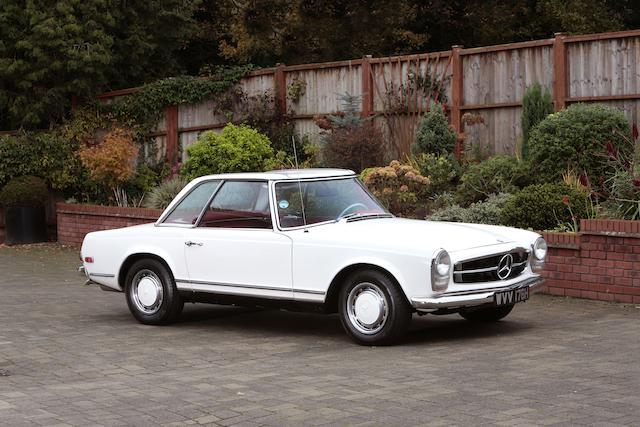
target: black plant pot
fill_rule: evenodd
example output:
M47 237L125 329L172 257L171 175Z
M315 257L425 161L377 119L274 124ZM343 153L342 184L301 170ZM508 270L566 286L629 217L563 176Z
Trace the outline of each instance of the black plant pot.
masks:
M34 243L47 241L47 232L45 212L44 207L10 207L5 209L5 243L8 245Z

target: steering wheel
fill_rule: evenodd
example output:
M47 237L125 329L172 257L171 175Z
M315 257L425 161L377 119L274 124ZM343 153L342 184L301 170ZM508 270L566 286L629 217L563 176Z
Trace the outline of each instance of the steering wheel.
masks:
M337 218L339 219L344 216L347 212L356 207L360 207L359 206L364 208L367 209L367 206L362 203L355 203L350 205L346 208L339 214Z

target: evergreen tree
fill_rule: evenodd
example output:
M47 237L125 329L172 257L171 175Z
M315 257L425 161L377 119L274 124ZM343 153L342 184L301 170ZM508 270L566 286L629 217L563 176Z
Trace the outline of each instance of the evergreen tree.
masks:
M68 112L72 95L87 99L102 90L136 85L177 72L180 68L175 55L182 42L181 34L186 36L191 29L189 24L197 3L180 0L151 0L144 2L109 0L17 0L0 2L0 129L48 127Z
M522 136L522 158L525 159L528 157L528 142L530 133L533 128L550 114L554 111L550 92L545 87L544 94L540 83L535 83L527 88L523 97L523 104L521 120Z

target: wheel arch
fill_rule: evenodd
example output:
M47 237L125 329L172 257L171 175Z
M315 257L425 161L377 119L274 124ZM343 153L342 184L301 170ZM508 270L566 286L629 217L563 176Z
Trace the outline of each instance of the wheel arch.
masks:
M156 260L164 265L173 280L175 281L175 277L172 269L164 258L156 254L148 252L137 252L131 254L127 256L121 265L117 278L118 279L118 283L122 290L125 290L125 282L127 274L132 265L137 261L143 259L152 259Z
M331 313L337 312L338 304L338 296L345 279L351 274L357 271L366 270L372 270L380 272L389 278L398 287L406 301L410 306L410 303L405 291L398 280L395 275L391 273L388 269L376 264L365 262L358 262L345 267L336 274L330 284L324 304L326 312Z

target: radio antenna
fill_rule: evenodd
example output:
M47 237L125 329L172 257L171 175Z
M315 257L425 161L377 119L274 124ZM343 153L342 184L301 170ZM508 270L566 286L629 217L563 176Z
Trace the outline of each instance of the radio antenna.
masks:
M304 200L300 177L296 145L295 138L292 134L292 141L293 149L295 164L296 171L298 174L298 178L297 178L299 190L301 206L303 221L305 228L307 225L305 208L304 204Z

